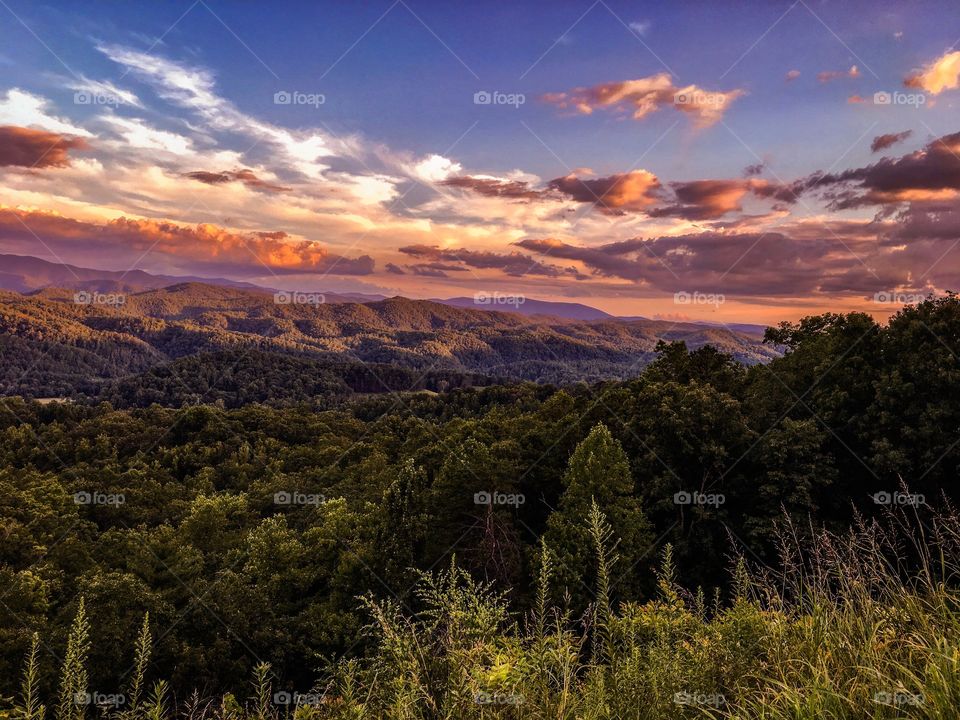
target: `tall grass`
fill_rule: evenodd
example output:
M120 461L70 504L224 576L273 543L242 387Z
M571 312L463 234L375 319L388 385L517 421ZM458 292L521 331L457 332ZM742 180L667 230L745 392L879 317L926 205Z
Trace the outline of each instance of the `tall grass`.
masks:
M522 618L511 612L504 595L452 564L443 573L420 575L416 612L405 611L396 601L364 598L375 648L367 657L336 662L300 700L274 678L269 664L256 665L248 698L201 699L195 694L177 704L164 681L150 677L150 619L145 618L134 652L134 668L124 707L102 708L96 713L122 720L273 720L291 715L298 720L350 719L423 720L486 718L674 720L678 718L724 718L732 720L843 720L908 717L953 720L960 718L960 520L952 509L941 512L900 511L881 521L861 521L846 534L805 533L785 524L780 536L782 562L777 569L752 567L742 558L735 562L730 598L678 587L669 546L661 554L657 597L645 603L616 603L618 561L615 542L603 514L594 506L588 519L598 571L594 605L582 616L573 616L562 600L563 588L552 587L556 558L542 544L533 610ZM89 631L81 602L67 644L56 714L58 720L86 720L95 710L84 702ZM34 637L25 665L21 696L3 716L26 720L44 720L45 709L38 695L39 639Z

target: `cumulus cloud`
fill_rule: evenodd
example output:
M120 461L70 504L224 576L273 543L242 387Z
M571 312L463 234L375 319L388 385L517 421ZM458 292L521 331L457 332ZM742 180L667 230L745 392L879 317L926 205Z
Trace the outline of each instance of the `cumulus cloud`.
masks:
M920 70L907 77L904 82L905 86L913 88L921 89L934 95L938 95L946 90L957 88L960 83L960 51L947 52Z
M720 120L733 101L745 94L744 90L736 89L728 91L708 91L693 84L681 87L674 84L669 73L660 73L655 75L632 80L605 83L589 87L579 87L566 92L549 93L541 97L547 103L583 114L592 114L597 108L631 113L633 119L640 120L665 107L670 107L690 115L698 126L707 127Z
M875 137L871 144L871 151L875 153L879 151L890 147L909 138L912 134L911 129L897 133L883 134Z
M800 77L801 75L801 71L797 69L790 69L785 75L785 81L790 82Z
M43 97L15 88L8 90L4 98L0 100L0 125L11 125L46 130L51 132L80 137L92 137L91 133L83 128L76 126L68 120L51 114L50 109L51 103Z
M644 169L598 178L583 178L573 174L551 180L547 185L548 189L557 191L577 202L591 203L604 212L621 215L624 211L642 211L654 205L661 200L661 183L655 175Z
M705 180L670 183L677 201L673 204L653 209L648 213L653 217L676 216L691 220L701 220L716 219L729 213L743 211L742 200L749 193L759 198L774 199L784 202L795 202L798 193L793 187L760 179Z
M0 131L0 166L16 166L32 168L64 167L70 163L70 150L81 150L87 148L87 142L82 138L73 138L57 133L15 126L1 126Z

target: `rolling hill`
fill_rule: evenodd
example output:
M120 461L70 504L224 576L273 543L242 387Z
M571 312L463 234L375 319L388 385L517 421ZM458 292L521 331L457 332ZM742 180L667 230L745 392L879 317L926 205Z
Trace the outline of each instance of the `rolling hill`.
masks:
M123 304L76 303L74 290L50 287L29 295L0 290L0 349L5 360L0 377L0 393L37 397L85 395L95 397L114 392L118 382L141 376L155 385L157 369L187 358L195 358L188 375L205 374L195 367L197 359L222 367L224 352L257 352L263 374L317 375L321 363L332 372L325 387L355 390L345 378L356 364L409 370L411 386L422 376L432 373L435 387L442 376L446 387L483 382L482 378L560 383L631 377L654 358L657 341L684 341L692 350L709 344L745 363L763 362L777 355L775 350L744 334L705 325L647 320L580 321L458 308L434 302L397 297L368 303L278 304L270 292L196 283L184 283L125 295ZM307 365L269 360L278 356L298 358ZM383 384L392 391L403 384L398 380ZM364 391L376 391L376 383L366 382ZM321 389L318 379L302 386Z

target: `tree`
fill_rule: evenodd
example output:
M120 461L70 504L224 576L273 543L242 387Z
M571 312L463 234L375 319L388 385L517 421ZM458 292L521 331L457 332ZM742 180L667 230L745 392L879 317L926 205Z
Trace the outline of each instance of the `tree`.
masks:
M649 524L635 491L628 459L621 445L603 424L598 424L576 448L570 458L563 479L564 490L557 509L548 518L545 542L554 553L557 581L570 593L575 609L581 609L593 599L592 589L597 574L594 543L586 521L595 505L606 517L614 537L619 538L617 553L620 558L617 577L610 589L625 599L633 599L644 595L646 562L653 538Z

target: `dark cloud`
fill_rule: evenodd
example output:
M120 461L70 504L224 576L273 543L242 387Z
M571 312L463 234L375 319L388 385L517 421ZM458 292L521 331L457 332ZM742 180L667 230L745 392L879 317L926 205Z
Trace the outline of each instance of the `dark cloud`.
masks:
M875 153L879 151L890 147L906 139L912 135L911 129L897 133L883 134L875 137L871 144L871 151Z
M874 205L894 205L909 202L934 201L954 198L960 188L960 132L935 139L922 149L895 159L884 158L872 165L833 174L817 173L802 182L806 188L828 190L827 197L833 209L843 209Z
M757 176L762 174L765 168L765 164L763 162L749 165L745 168L743 172L744 176L748 177L752 177Z
M541 198L544 193L531 188L528 182L520 181L509 181L492 178L480 178L469 176L456 176L440 182L440 185L467 189L484 196L491 197L499 197L511 199L529 200Z
M83 138L75 138L56 133L17 126L1 126L0 131L0 166L16 166L30 168L46 168L67 166L70 162L69 154L71 150L82 150L89 147Z
M582 279L574 268L563 268L542 262L523 253L515 252L504 254L487 251L476 251L465 249L442 249L434 246L422 245L413 245L399 248L400 252L421 259L425 259L433 262L454 263L478 269L498 269L511 276L518 277L529 275L552 277L571 276Z
M796 201L798 189L791 186L760 179L733 179L729 180L704 180L670 183L676 199L674 204L653 209L647 212L654 217L675 216L690 220L707 220L719 218L729 213L742 211L742 200L749 194L762 198L791 203Z
M402 268L396 264L392 263L387 263L385 266L386 271L393 274L402 275L406 275L406 271Z
M877 272L879 280L856 259L858 254L866 255L877 250L877 242L868 238L840 240L827 235L799 240L780 233L708 233L679 236L663 236L646 240L638 238L591 247L580 246L553 239L525 239L516 244L532 252L580 262L597 276L621 278L661 292L695 291L740 296L803 297L825 292L875 292L886 284L905 278L908 270L892 266L887 276Z
M220 172L196 171L185 173L185 177L210 185L217 185L235 182L242 182L245 186L255 189L266 190L272 192L288 192L290 188L272 184L260 179L252 170L246 169Z

